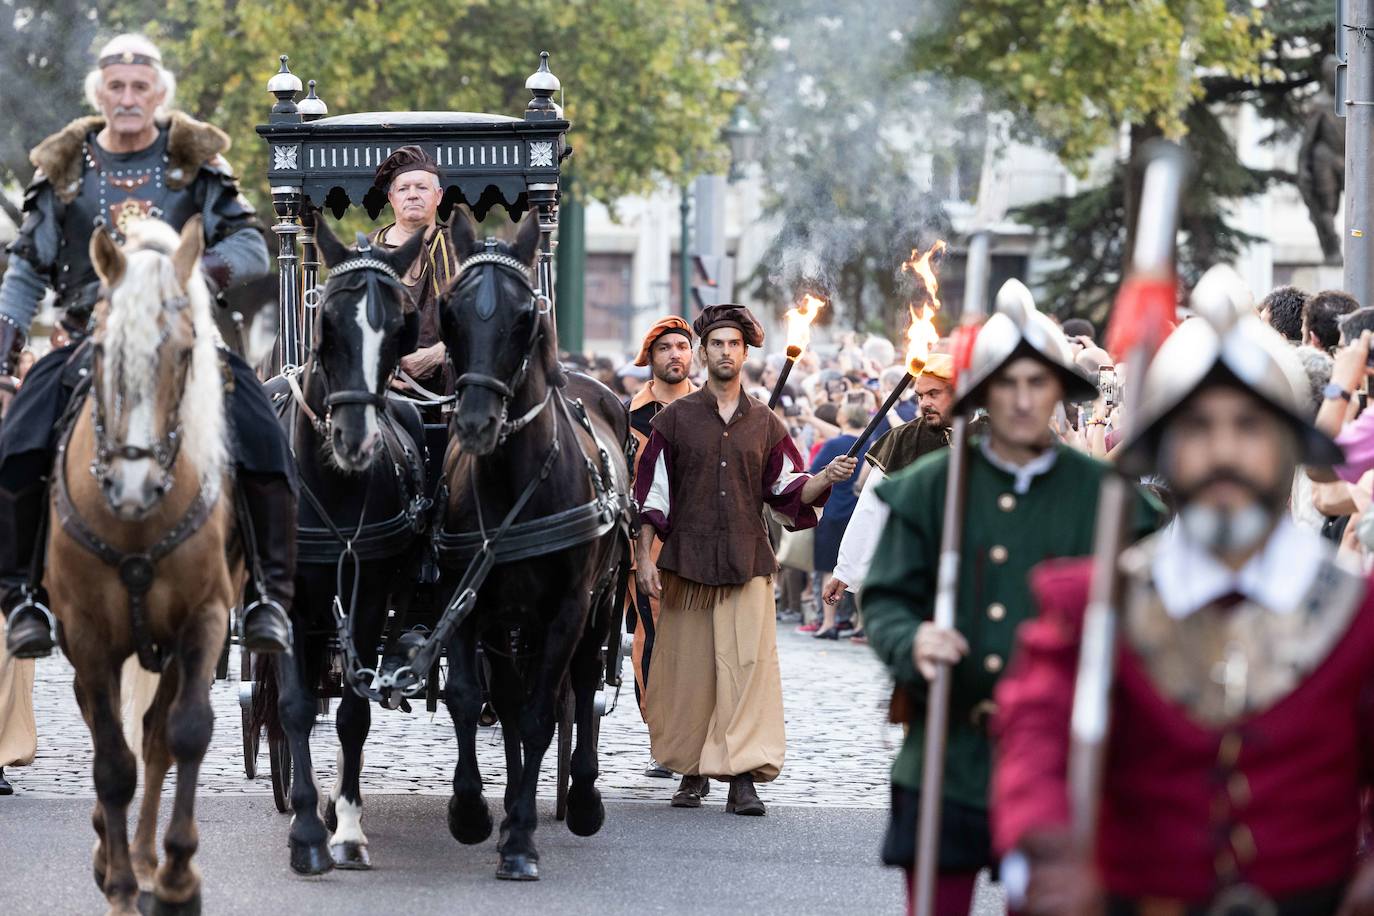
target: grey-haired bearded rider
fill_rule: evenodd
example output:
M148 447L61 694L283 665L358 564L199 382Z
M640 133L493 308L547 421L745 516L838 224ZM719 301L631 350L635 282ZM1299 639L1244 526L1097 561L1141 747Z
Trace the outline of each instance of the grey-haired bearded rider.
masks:
M78 119L40 143L29 156L38 170L23 202L25 217L0 286L0 380L9 379L14 356L21 350L40 301L52 289L72 344L49 353L32 368L0 427L0 608L9 618L28 577L59 432L57 428L75 387L86 372L89 348L80 345L101 287L89 257L91 234L102 228L120 241L134 222L157 218L179 230L194 215L202 216L206 244L201 267L213 293L266 275L271 267L266 243L224 157L230 139L217 128L170 109L176 80L163 66L159 50L142 35L120 35L105 45L85 83L87 99L102 114ZM288 650L290 628L286 610L293 596L295 529L279 520L295 518L296 479L289 449L258 378L241 358L222 352L234 378L225 391L238 488L251 520L265 595L242 620L245 645L262 652ZM15 658L46 657L56 643L46 615L27 605L8 620L7 648Z

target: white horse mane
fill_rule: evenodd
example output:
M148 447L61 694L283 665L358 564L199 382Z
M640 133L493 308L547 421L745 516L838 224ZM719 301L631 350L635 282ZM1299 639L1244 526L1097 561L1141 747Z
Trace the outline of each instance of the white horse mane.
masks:
M146 219L133 226L123 249L126 261L125 273L110 293L103 335L104 360L102 380L107 397L121 391L127 410L135 403L156 397L158 351L163 337L159 324L166 302L182 295L171 257L180 242L178 233L161 220ZM204 483L216 485L227 464L227 426L218 347L221 338L212 316L209 291L198 263L191 274L185 294L196 336L185 390L181 400L182 450Z

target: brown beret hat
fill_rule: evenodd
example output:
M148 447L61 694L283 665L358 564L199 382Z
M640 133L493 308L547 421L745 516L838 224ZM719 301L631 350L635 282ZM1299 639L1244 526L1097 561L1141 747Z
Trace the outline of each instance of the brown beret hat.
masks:
M439 167L427 153L417 145L407 145L394 150L377 168L374 178L374 185L385 192L389 191L390 185L398 174L411 171L427 171L435 175L442 181L443 174Z
M764 342L764 332L762 326L746 307L736 304L725 304L706 306L693 324L693 329L704 344L709 333L718 327L734 327L741 330L746 346L762 347Z

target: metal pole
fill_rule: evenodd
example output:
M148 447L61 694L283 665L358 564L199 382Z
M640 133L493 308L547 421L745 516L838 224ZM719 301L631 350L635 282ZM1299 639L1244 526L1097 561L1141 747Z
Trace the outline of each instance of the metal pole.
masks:
M300 235L302 278L303 323L300 329L303 354L313 353L313 333L317 310L322 294L322 290L318 282L320 263L320 258L314 226L306 227L303 220ZM324 219L323 212L317 212L315 218Z
M1369 152L1374 146L1374 30L1374 0L1344 0L1346 37L1348 56L1345 108L1347 116L1345 170L1346 203L1344 255L1344 288L1363 306L1374 305L1374 196L1374 167Z
M684 183L681 190L680 208L680 257L679 262L680 298L680 316L690 321L692 317L691 300L691 288L690 231L691 195L689 183Z
M950 666L939 664L928 690L915 868L914 907L917 916L933 916L943 790L943 774L952 679ZM968 416L962 413L954 418L951 430L951 455L947 478L933 617L935 626L947 629L954 628L961 554L968 446ZM976 323L985 315L990 271L990 238L986 232L977 232L970 238L966 274L966 294L962 320L965 325ZM968 379L965 371L957 384L966 389Z
M297 237L301 231L299 217L301 198L300 188L292 186L272 187L273 203L279 221L272 227L279 240L278 266L279 282L280 335L279 345L280 371L284 373L301 365L303 361L300 335L301 315L299 257L297 251Z

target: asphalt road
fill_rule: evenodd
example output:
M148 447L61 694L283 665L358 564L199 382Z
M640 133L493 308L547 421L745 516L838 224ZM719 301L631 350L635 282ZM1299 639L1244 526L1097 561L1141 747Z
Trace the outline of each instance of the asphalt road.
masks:
M394 911L424 913L522 912L572 914L704 913L719 914L901 913L905 905L900 873L880 867L875 856L885 817L881 810L774 806L765 818L743 818L723 813L723 798L713 793L704 809L680 811L663 803L611 802L603 831L591 838L576 838L545 808L536 839L541 851L542 881L525 885L495 881L495 839L475 847L459 846L446 831L443 799L430 796L371 796L365 817L374 867L370 872L334 872L318 878L300 878L289 872L285 839L288 822L265 797L209 797L197 803L202 845L197 861L203 873L205 914L324 913L336 916ZM100 913L105 905L90 876L90 800L17 798L0 801L0 908L6 915Z

